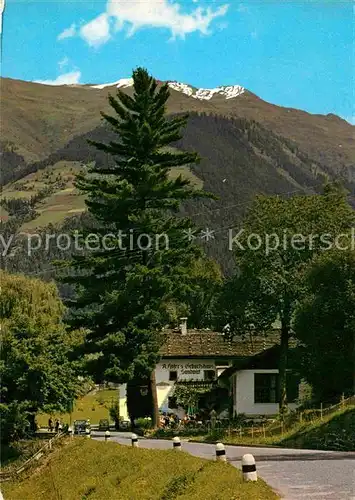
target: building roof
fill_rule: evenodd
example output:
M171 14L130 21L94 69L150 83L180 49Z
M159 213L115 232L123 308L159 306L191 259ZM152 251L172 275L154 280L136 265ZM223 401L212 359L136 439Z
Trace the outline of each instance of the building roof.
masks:
M280 345L277 343L270 347L266 350L258 352L254 356L247 358L235 360L230 367L223 371L219 378L222 379L227 379L239 370L258 369L273 369L278 367L280 356ZM298 358L298 342L294 339L289 339L288 362L288 368L293 369L296 365L296 361Z
M173 330L168 330L163 333L164 338L164 343L160 351L162 358L181 358L185 357L214 358L240 358L253 356L266 350L279 343L280 334L279 330L275 330L266 335L252 335L236 337L232 340L228 339L224 334L208 330L188 330L185 335Z

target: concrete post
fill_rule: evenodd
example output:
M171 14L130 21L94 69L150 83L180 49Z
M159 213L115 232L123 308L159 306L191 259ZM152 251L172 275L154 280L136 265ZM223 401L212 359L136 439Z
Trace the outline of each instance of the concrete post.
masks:
M243 477L244 481L257 481L257 476L255 460L252 454L244 454L242 458L242 467Z
M91 433L90 429L86 429L85 433L86 431L86 436L89 440L91 437Z
M182 447L181 445L181 441L179 437L174 437L173 440L173 449L179 451L181 451Z
M217 443L216 446L216 460L226 462L226 455L225 446L221 443Z
M132 447L138 447L138 439L137 435L133 433L131 437Z
M108 429L105 433L105 442L110 441L110 432Z

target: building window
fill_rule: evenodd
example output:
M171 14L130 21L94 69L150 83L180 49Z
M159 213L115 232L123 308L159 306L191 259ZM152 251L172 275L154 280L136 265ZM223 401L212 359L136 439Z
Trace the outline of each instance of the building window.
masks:
M279 403L279 374L265 373L256 373L254 376L254 403ZM287 372L286 381L287 399L288 403L293 403L298 399L299 393L299 376L291 372Z
M177 371L169 371L169 381L177 381Z
M254 403L278 403L278 374L272 373L254 373Z
M213 370L204 370L204 380L207 381L213 381L215 378L215 371Z

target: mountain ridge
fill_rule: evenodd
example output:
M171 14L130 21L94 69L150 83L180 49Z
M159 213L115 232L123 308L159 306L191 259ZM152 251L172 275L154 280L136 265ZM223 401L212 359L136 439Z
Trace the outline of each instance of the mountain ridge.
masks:
M9 142L16 145L18 154L23 155L25 162L41 160L60 147L64 146L73 137L94 129L100 122L100 111L109 111L107 98L111 88L97 89L87 86L52 86L12 79L2 78L0 82L3 105L2 118L2 144ZM168 103L169 113L190 112L202 112L230 117L241 117L258 122L280 135L295 141L310 156L322 157L322 161L331 167L334 162L335 167L355 168L354 126L342 119L331 114L325 115L314 115L298 109L282 107L266 102L248 90L233 99L226 99L217 94L210 100L192 99L181 92L171 89L171 96ZM128 87L122 89L131 95L132 89Z
M350 201L355 205L355 145L353 139L354 127L334 115L311 115L304 111L280 107L266 102L247 90L233 99L214 93L210 100L194 99L172 88L167 111L172 114L190 112L190 117L181 140L173 146L182 150L197 151L202 159L201 163L179 172L217 196L219 200L196 200L182 206L181 213L191 217L198 226L216 231L216 238L209 242L206 249L221 265L228 274L232 267L232 256L228 248L228 229L239 225L244 214L256 194L278 195L309 194L320 192L327 179L341 178L350 193ZM100 111L112 112L106 98L114 88L97 89L86 86L51 86L8 79L1 79L3 105L2 170L3 198L17 200L2 207L6 209L27 208L24 200L33 197L37 200L31 209L32 219L23 224L22 229L29 232L52 225L71 224L80 226L83 220L81 214L85 207L83 196L76 192L73 182L75 174L81 165L96 163L98 167L112 164L112 158L90 146L86 139L107 142L113 139L112 131L101 123ZM39 271L55 258L54 254L39 257L35 267ZM15 270L31 264L18 256ZM122 90L132 96L132 88L128 86Z

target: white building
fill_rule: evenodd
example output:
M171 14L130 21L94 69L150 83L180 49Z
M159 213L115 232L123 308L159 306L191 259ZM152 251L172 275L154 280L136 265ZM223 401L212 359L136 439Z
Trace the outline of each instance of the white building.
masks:
M250 416L263 415L272 415L278 413L277 394L277 380L278 376L277 363L275 356L275 348L279 339L279 330L267 336L250 336L246 338L239 337L232 340L227 339L224 334L205 330L187 330L186 318L182 318L179 330L169 330L163 333L164 341L161 351L161 359L156 368L155 372L157 391L158 405L161 412L173 410L183 414L183 409L177 409L174 400L174 388L176 384L194 382L202 385L215 383L230 384L230 396L233 400L233 414L245 413ZM129 420L126 403L126 385L120 385L120 414L125 420Z
M264 350L247 359L235 361L232 366L223 373L220 378L220 382L230 383L232 389L233 401L233 415L244 414L248 416L265 416L276 415L279 409L278 400L278 382L279 372L277 368L279 356L279 345L275 345ZM296 408L299 395L300 381L298 375L288 371L287 376L287 391L288 405L291 410Z

